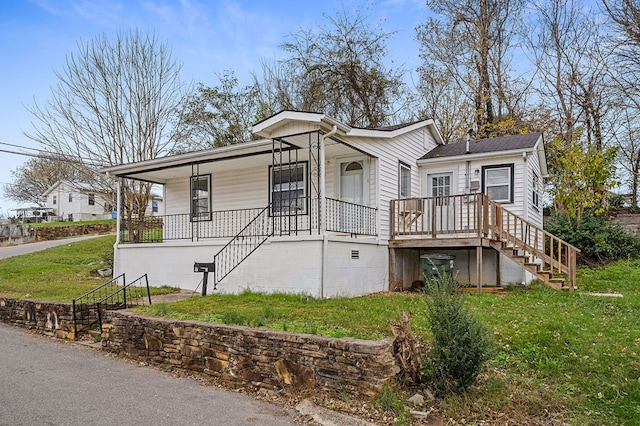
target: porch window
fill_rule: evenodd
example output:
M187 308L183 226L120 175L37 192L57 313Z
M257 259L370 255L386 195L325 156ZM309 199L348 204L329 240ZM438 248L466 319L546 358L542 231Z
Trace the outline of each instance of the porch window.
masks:
M537 173L534 172L532 178L532 201L533 205L536 210L539 210L540 204L540 179Z
M514 191L513 184L513 164L506 165L484 166L483 169L483 191L491 200L502 203L513 203L513 195Z
M198 175L191 177L191 220L196 221L211 220L211 175Z
M154 213L158 213L159 210L158 205L158 201L154 200L152 200L152 212Z
M307 164L305 163L285 164L278 166L271 166L270 171L270 193L271 211L272 215L284 215L307 214L307 205L306 201L307 193Z
M407 198L411 197L411 167L407 164L399 161L399 198Z
M89 195L88 193L88 205L93 206L95 205L95 194L90 193Z

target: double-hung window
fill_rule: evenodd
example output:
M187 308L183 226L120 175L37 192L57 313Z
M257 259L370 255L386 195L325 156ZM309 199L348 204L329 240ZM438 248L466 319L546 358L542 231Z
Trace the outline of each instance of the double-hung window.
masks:
M89 194L88 195L88 205L93 206L95 205L95 194L91 193Z
M199 175L191 177L191 217L192 221L196 221L211 220L211 175Z
M307 213L307 162L300 163L284 164L270 167L270 193L271 211L272 215L294 215Z
M540 205L540 179L537 173L534 172L532 178L532 203L535 209L539 211Z
M513 183L513 176L514 168L513 164L506 164L508 165L483 166L483 182L484 192L491 200L502 203L513 203L513 196L514 192Z
M399 198L407 198L411 197L411 167L405 163L399 161Z

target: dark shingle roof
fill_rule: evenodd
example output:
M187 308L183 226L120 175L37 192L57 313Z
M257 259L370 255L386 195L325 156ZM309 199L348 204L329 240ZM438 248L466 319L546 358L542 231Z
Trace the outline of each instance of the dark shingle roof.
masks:
M533 148L540 137L542 133L531 133L527 134L499 137L488 139L473 140L469 142L470 154L476 154L526 149ZM431 159L466 155L466 142L462 142L443 145L438 146L419 159Z

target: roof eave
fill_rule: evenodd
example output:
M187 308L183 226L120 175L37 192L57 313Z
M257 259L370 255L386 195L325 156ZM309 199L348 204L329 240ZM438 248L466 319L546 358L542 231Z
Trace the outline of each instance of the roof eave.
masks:
M496 151L480 153L466 153L455 155L448 156L444 157L440 157L424 159L419 159L417 162L418 165L435 163L451 161L457 161L471 159L476 159L496 157L507 156L512 156L522 155L523 152L529 152L534 148L522 148L520 149L509 150L503 151Z

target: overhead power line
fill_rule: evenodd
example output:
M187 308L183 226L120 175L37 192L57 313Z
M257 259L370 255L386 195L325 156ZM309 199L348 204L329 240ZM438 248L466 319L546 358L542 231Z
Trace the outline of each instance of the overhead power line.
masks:
M53 159L60 161L71 163L80 163L87 166L95 167L99 168L106 167L106 165L100 163L96 163L92 162L92 160L84 158L73 159L71 158L65 158L64 156L57 154L53 154L46 151L34 148L26 147L8 143L0 142L0 145L4 145L22 148L23 149L29 149L37 151L39 153L33 153L4 149L0 148L0 153L5 153L24 156L28 157L48 159Z

